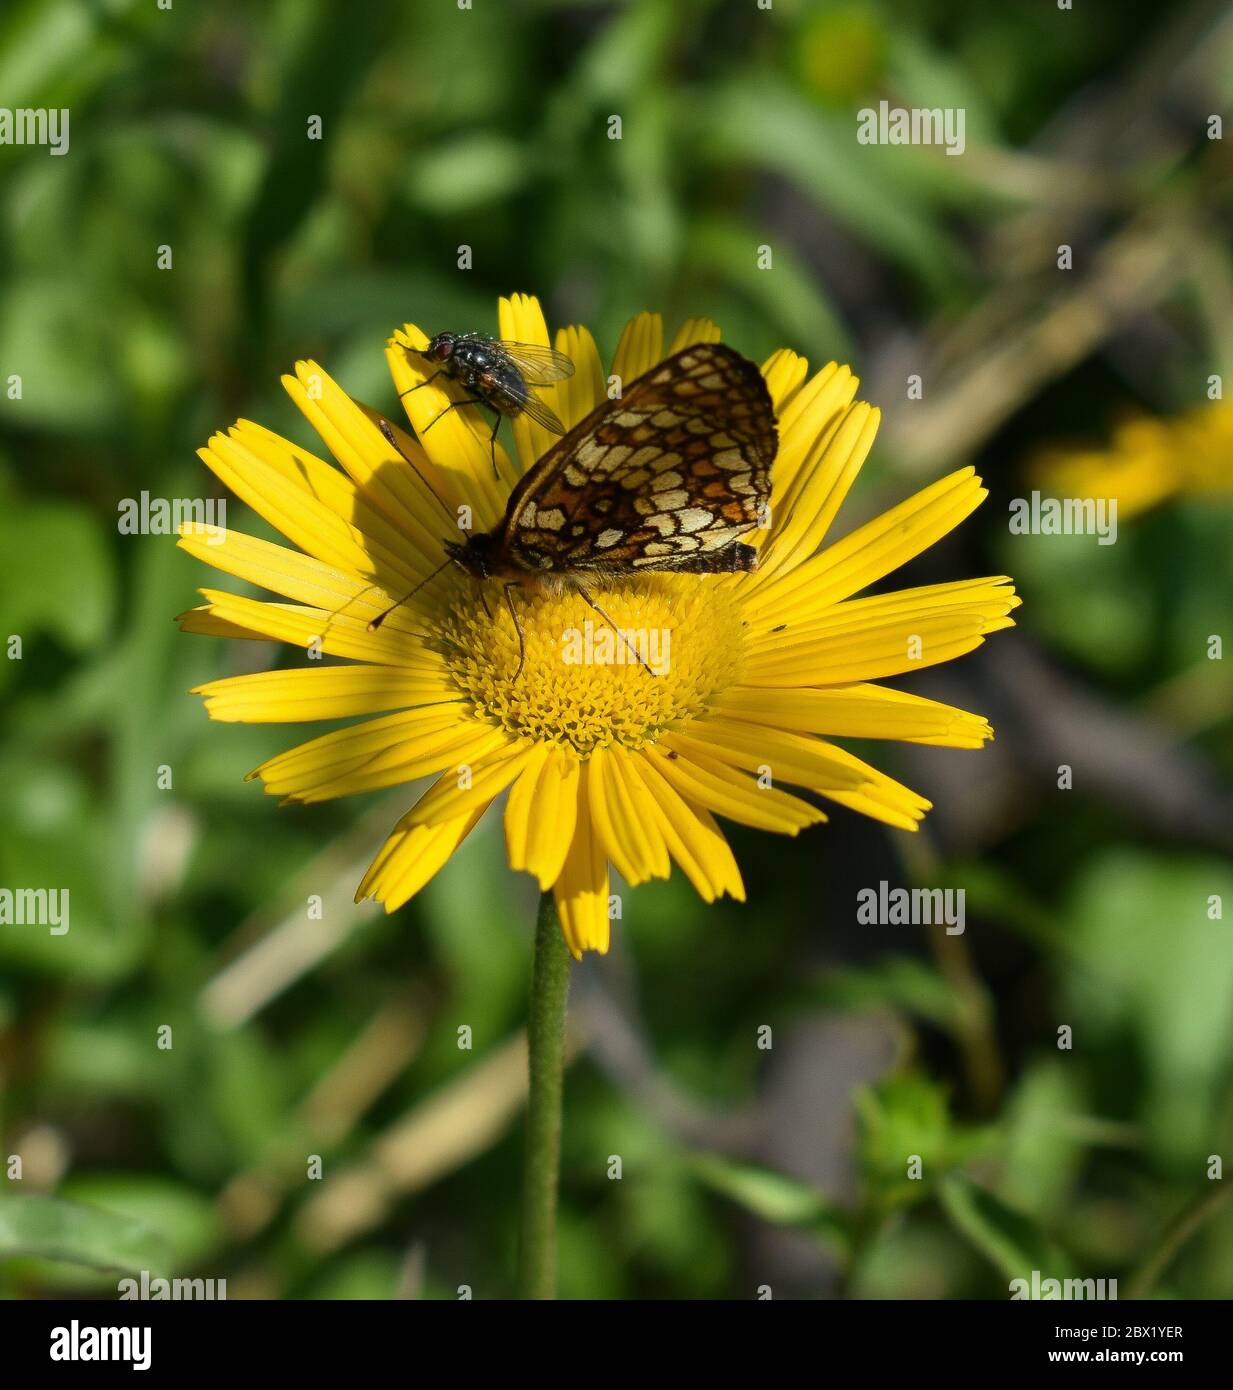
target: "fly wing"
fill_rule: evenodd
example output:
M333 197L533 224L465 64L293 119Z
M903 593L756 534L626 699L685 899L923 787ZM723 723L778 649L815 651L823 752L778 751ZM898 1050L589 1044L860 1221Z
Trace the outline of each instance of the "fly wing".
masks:
M572 376L575 370L572 360L564 354L553 349L539 345L496 339L494 346L510 360L530 386L544 386Z
M550 407L528 390L524 393L510 391L518 396L522 412L549 431L558 435L565 435L565 426Z

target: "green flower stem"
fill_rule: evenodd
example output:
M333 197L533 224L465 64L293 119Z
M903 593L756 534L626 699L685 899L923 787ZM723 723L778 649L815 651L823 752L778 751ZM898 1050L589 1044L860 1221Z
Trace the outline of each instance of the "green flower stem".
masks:
M563 937L551 892L542 894L539 908L528 1020L529 1097L527 1110L518 1276L520 1295L527 1299L553 1299L556 1293L556 1220L561 1124L566 1005L571 959Z

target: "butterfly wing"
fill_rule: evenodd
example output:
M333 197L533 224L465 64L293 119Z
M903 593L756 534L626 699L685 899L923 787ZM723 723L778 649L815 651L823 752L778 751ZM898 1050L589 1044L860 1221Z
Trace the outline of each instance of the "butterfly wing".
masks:
M696 344L668 358L629 386L621 399L603 403L564 437L525 475L509 500L501 539L512 564L529 571L712 570L750 567L753 551L744 545L728 564L719 555L759 522L760 509L769 497L771 468L777 449L777 433L770 395L756 366L723 344Z

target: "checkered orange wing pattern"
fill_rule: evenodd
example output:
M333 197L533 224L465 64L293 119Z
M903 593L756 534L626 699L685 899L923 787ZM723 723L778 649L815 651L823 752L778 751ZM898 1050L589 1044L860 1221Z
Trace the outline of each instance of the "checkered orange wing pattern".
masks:
M665 360L627 387L621 398L603 403L559 442L525 475L509 500L500 542L508 561L530 572L582 573L668 570L705 573L751 569L757 553L738 539L758 523L770 492L770 473L778 444L772 401L758 367L723 344L695 344Z

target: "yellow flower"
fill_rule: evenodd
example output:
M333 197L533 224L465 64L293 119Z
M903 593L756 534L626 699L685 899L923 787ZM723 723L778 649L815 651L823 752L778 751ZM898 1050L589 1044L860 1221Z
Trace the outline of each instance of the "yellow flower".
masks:
M781 349L762 368L780 422L770 529L758 536L759 568L738 575L640 575L591 590L617 627L668 633L672 660L654 677L633 661L585 664L562 660L563 634L583 631L595 614L576 593L524 592L516 601L526 643L521 673L517 630L499 595L451 565L372 632L369 623L441 564L448 512L467 507L477 532L499 522L512 481L556 441L525 415L512 423L518 467L499 449L494 479L485 422L453 410L424 432L450 401L435 383L404 397L418 438L396 431L403 457L382 437L376 412L352 400L312 361L283 382L343 471L247 420L212 438L200 456L222 481L299 550L228 530L221 544L185 532L179 544L213 566L289 600L275 603L204 589L206 604L182 616L184 630L230 637L275 639L344 659L344 663L226 678L199 687L212 719L247 722L308 721L393 712L325 734L266 761L252 775L283 800L304 804L434 776L438 779L394 828L357 890L394 911L443 865L503 791L508 862L554 893L570 951L608 949L609 864L630 884L668 875L675 861L705 900L744 895L739 869L714 816L789 836L827 817L784 785L799 787L900 829L913 830L931 803L830 741L832 735L977 749L993 732L982 717L877 684L883 678L952 659L977 647L1019 604L1007 578L988 578L854 597L955 528L987 495L970 467L957 471L821 551L817 550L872 444L879 412L855 400L857 378L834 362L810 377L805 359ZM553 344L576 363L575 376L539 394L570 428L606 397L606 377L589 331L560 329ZM610 370L629 383L665 357L660 317L642 313L622 333ZM537 300L517 295L500 303L500 337L548 345L547 328ZM422 332L409 324L386 348L399 394L423 381L428 371L398 344L425 345ZM667 352L720 337L712 322L684 323Z
M1041 452L1033 466L1034 479L1042 486L1064 496L1117 498L1120 520L1127 520L1181 493L1200 495L1233 494L1233 408L1222 401L1202 405L1170 420L1144 416L1128 419L1115 429L1111 445L1106 449L1052 448Z

